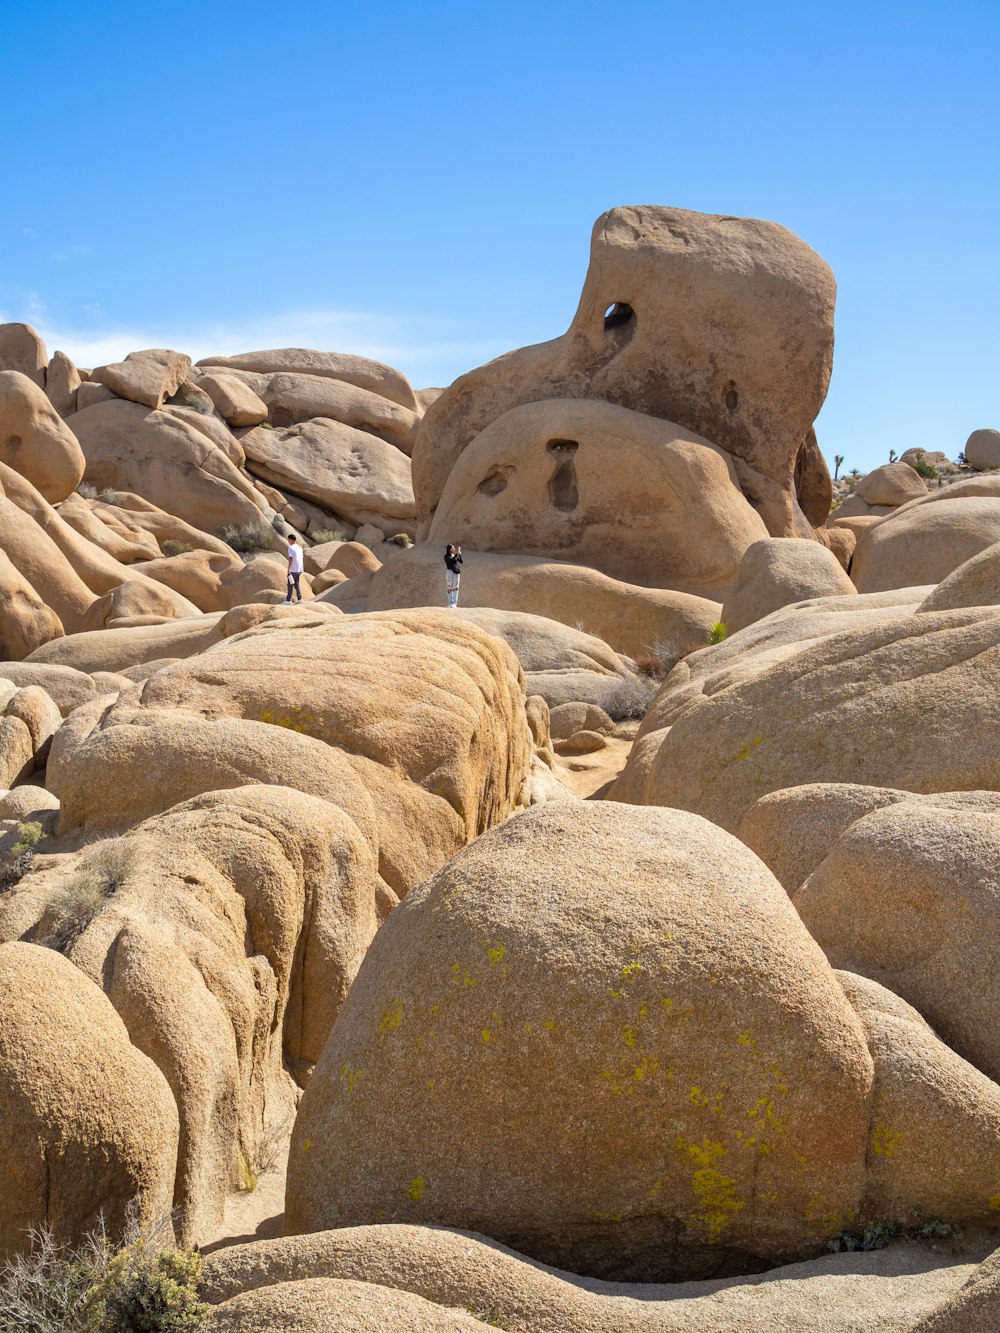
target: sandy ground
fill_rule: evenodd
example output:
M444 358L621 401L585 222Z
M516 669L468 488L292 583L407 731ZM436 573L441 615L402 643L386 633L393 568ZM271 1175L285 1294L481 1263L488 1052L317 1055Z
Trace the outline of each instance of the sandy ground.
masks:
M627 760L638 723L620 725L617 735L608 737L606 747L588 754L570 755L556 755L555 776L574 795L582 799L603 799L607 789L623 769Z
M284 1234L284 1220L286 1165L284 1159L277 1170L260 1175L256 1190L240 1192L229 1197L226 1203L224 1219L217 1235L199 1247L204 1255L227 1247L257 1240L278 1238Z

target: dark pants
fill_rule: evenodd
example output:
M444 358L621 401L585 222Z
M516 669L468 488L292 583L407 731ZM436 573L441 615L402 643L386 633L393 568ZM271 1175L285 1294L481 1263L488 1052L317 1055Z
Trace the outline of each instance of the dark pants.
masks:
M290 602L292 599L293 586L298 601L302 602L302 597L299 583L300 577L300 573L296 572L288 573L288 583L286 600Z

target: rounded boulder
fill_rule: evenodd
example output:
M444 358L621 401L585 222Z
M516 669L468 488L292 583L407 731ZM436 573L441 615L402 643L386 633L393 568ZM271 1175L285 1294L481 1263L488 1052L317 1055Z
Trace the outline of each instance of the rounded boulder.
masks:
M536 1258L581 1273L644 1281L736 1270L812 1251L849 1219L860 1204L872 1065L858 1020L787 896L763 864L732 837L698 817L675 811L579 802L538 807L479 838L406 898L380 931L359 972L303 1099L290 1153L285 1225L291 1233L386 1220L438 1224L479 1231Z

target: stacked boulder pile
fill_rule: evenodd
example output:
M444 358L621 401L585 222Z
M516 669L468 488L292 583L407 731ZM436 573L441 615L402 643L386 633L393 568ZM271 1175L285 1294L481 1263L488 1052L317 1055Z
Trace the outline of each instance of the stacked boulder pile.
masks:
M444 391L417 391L393 368L346 354L283 349L201 360L157 349L84 371L21 325L0 326L0 1091L7 1189L0 1191L0 1260L30 1253L33 1228L61 1245L166 1226L173 1245L205 1248L203 1328L616 1330L853 1329L977 1333L1000 1320L1000 920L1000 489L990 430L975 432L947 485L930 486L906 457L864 476L840 507L813 429L832 365L834 278L808 246L777 224L638 206L599 218L579 310L565 335L474 370ZM466 550L460 611L445 609L441 547L454 540ZM292 529L305 543L304 602L285 605L285 541ZM569 779L597 753L607 782L583 791Z

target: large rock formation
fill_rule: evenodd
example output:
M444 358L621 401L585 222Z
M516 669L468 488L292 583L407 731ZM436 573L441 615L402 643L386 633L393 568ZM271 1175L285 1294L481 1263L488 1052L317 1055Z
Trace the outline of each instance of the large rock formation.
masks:
M429 541L442 547L449 541L498 552L538 555L596 568L623 582L719 599L732 582L746 547L768 535L764 523L741 492L732 458L707 440L672 423L593 399L554 398L513 408L490 423L465 447L448 476L430 528Z
M812 473L827 474L821 456L806 440L826 393L832 358L835 284L827 265L796 236L773 223L658 207L613 208L594 224L590 266L577 314L565 336L511 353L460 378L428 408L414 445L414 489L421 517L430 520L462 451L489 425L515 406L548 398L599 399L675 423L706 438L732 456L741 487L762 516L772 536L809 535L809 525L796 501L796 463L805 444L808 458L798 477L801 490L812 493Z

